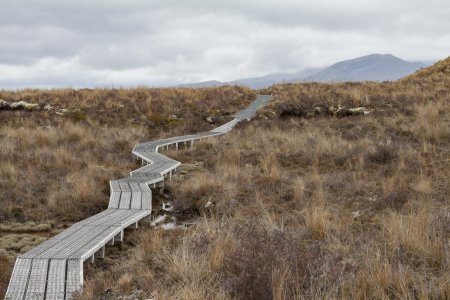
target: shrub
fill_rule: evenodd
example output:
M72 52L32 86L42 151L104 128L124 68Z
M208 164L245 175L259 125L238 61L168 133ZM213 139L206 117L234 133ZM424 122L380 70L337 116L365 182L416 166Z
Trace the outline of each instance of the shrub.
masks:
M411 197L411 193L406 191L395 191L387 194L381 197L381 198L377 203L378 207L382 209L385 208L389 208L397 211L401 209L405 203L407 203Z
M372 163L379 164L387 164L396 159L398 155L397 153L399 149L397 146L391 144L389 145L380 145L376 146L374 152L368 155L367 156L368 161Z
M227 270L224 276L224 285L228 287L232 296L238 299L271 299L275 291L273 290L274 276L280 271L285 272L290 275L284 278L283 286L289 298L293 296L293 292L295 289L295 284L301 282L304 277L308 274L307 264L309 259L314 259L320 252L308 248L305 239L305 233L300 232L296 234L276 230L270 231L263 228L252 225L245 225L238 229L235 235L237 244L232 252L227 255L226 262ZM280 281L275 283L280 286Z
M79 110L74 110L68 114L68 117L74 122L85 121L87 117L85 113L83 111Z

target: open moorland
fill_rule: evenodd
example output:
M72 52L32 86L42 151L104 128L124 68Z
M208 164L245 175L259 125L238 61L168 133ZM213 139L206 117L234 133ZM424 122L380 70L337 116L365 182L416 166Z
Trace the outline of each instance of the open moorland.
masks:
M1 282L0 295L5 292L15 257L62 230L71 224L106 209L109 198L109 180L122 177L136 167L136 161L132 159L131 149L137 143L156 139L162 137L209 130L231 119L230 115L250 103L254 98L254 92L245 88L233 87L196 90L190 89L151 89L139 88L128 90L95 89L73 90L69 89L44 91L36 90L27 90L15 92L0 91L1 103L17 103L22 100L31 105L23 105L22 109L1 109L0 140L0 157L2 162L0 173L0 256Z
M399 81L382 83L282 84L258 91L237 87L194 89L70 90L0 92L0 99L12 102L21 100L39 105L29 110L2 110L0 129L0 204L0 290L4 293L15 257L74 222L105 209L109 198L108 180L122 177L137 166L131 157L133 144L158 138L208 130L230 119L230 114L248 105L256 94L272 94L274 99L251 121L240 124L226 136L198 143L193 149L169 150L163 154L183 162L182 171L167 184L163 195L154 200L155 214L163 225L144 226L130 234L120 250L109 247L106 259L93 265L88 263L84 289L79 299L296 299L449 299L450 293L450 58ZM164 211L156 204L163 201L172 203L173 210Z

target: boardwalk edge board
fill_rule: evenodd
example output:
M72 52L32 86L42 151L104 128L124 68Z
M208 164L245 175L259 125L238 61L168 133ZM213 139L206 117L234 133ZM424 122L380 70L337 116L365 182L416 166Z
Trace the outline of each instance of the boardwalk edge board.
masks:
M266 104L272 97L267 95L260 95L245 109L235 114L233 120L208 132L175 137L139 144L133 148L132 153L136 158L142 162L142 167L131 172L129 177L110 181L110 199L108 208L104 211L74 224L60 233L25 253L18 256L11 276L5 299L10 300L39 299L65 300L70 299L74 293L81 291L83 284L83 262L89 259L93 260L104 257L106 245L112 245L118 241L123 242L124 228L138 226L138 222L152 213L152 197L151 188L163 188L165 178L171 178L172 174L178 170L181 163L158 153L159 149L167 149L171 147L178 149L180 145L193 147L194 141L217 136L227 133L238 123L243 120L250 120L255 114L257 109Z

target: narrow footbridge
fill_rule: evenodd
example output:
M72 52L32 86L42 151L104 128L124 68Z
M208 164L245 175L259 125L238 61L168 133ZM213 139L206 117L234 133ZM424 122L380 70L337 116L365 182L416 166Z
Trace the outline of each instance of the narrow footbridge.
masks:
M128 178L110 181L111 194L108 209L98 214L76 223L67 229L17 258L15 264L6 295L6 300L39 299L71 299L73 293L81 290L83 283L83 262L89 259L102 258L105 254L105 246L114 244L123 241L125 227L138 227L138 222L151 214L152 206L152 188L163 188L165 178L170 177L180 167L181 163L158 153L158 149L166 147L193 146L195 140L199 140L224 134L231 130L239 121L251 119L255 114L257 109L265 104L270 100L270 96L258 96L254 102L247 108L235 114L233 120L208 132L176 137L154 141L136 145L132 152L142 162L143 166L131 172Z

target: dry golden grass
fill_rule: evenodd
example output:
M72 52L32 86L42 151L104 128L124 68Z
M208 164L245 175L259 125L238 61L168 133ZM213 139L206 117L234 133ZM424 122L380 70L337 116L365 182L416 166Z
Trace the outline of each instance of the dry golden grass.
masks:
M310 299L340 298L344 299L448 298L449 252L448 161L444 159L449 151L445 139L435 140L417 138L413 133L397 137L398 127L413 123L418 114L400 114L358 117L350 119L328 118L304 119L260 119L229 134L219 141L200 142L195 149L171 153L182 161L205 161L205 167L191 174L185 181L170 184L170 193L181 213L193 208L202 216L194 227L182 232L142 232L137 235L141 238L130 262L120 266L129 272L139 266L134 276L141 277L148 287L138 284L147 295L157 295L158 299L168 298L191 299L207 298L216 299ZM117 272L108 272L101 278L89 280L89 284L104 284ZM442 127L447 126L449 109L444 109L436 123ZM104 291L111 286L105 285L95 290ZM209 201L214 203L213 207L204 208ZM356 130L359 138L351 135ZM88 296L99 297L99 292ZM420 147L425 141L428 147Z
M111 179L124 176L129 170L135 168L130 151L135 144L163 136L187 133L209 129L214 127L202 119L212 111L232 112L246 106L254 96L252 91L238 87L224 87L213 89L146 89L142 88L111 90L91 89L75 90L67 89L43 91L37 90L25 90L14 92L0 91L0 97L11 101L19 99L69 109L80 108L87 118L80 120L75 120L57 115L51 111L0 111L2 122L0 126L0 156L2 160L0 189L6 193L1 193L0 221L42 220L58 217L75 220L97 211L105 206L109 192L107 182ZM146 117L136 121L136 116L149 111ZM177 115L176 121L168 117L172 115Z
M118 281L120 294L129 295L131 289L136 287L146 290L146 294L155 295L159 298L169 299L179 297L183 299L225 299L224 294L218 285L218 278L215 272L224 266L223 260L233 241L230 235L221 235L223 225L205 219L192 233L194 240L191 235L183 237L183 233L179 232L145 231L138 235L136 241L136 247L127 263L117 267L125 272L133 264L133 270L110 277L110 273L97 273L94 280L88 282L81 299L93 299L110 287L115 286L114 282ZM214 244L205 251L196 251L196 243L203 240L215 240ZM164 285L164 289L157 288Z
M37 103L43 106L48 104L55 108L66 109L73 113L67 114L66 119L79 120L111 125L140 124L152 127L161 126L168 128L177 127L192 126L194 117L199 114L203 116L225 112L234 112L244 104L248 104L254 97L253 92L245 87L230 87L191 89L186 88L180 89L153 89L145 88L123 89L81 89L77 90L71 89L43 90L0 91L0 99L11 101L17 101L22 100L33 103ZM16 112L14 116L21 119L29 118L31 114L35 117L37 113L24 113ZM52 120L57 120L58 116L50 111L44 115ZM172 114L182 118L179 120L173 120L169 118ZM198 121L196 125L202 125Z
M442 225L433 220L434 213L427 207L418 207L408 214L402 215L392 212L383 218L381 222L383 231L386 236L386 243L394 251L401 251L404 256L413 264L422 265L427 268L443 270L448 262L448 254L446 251L446 238L449 238L442 229ZM421 206L427 205L422 203Z
M272 88L275 100L251 124L243 125L218 141L200 142L196 149L172 153L181 161L205 161L205 168L189 175L187 180L170 184L169 195L175 202L180 218L185 211L194 210L199 218L195 226L181 232L138 233L141 238L130 264L120 266L129 271L140 262L141 269L134 276L146 275L144 292L157 298L195 299L199 297L237 299L444 299L449 297L450 260L448 239L450 235L449 172L450 113L448 99L442 89L450 86L448 77L442 82L424 79L379 84L367 83L278 85ZM373 111L367 116L333 117L329 115L310 116L304 112L317 105L338 107L338 105L350 107L365 105ZM107 279L96 279L88 282L99 285ZM147 251L137 250L144 247L152 247ZM114 276L115 272L110 272L104 277ZM209 201L215 205L205 208ZM165 284L158 277L165 276Z
M313 206L307 208L305 212L303 217L305 222L306 227L312 232L312 237L316 238L321 239L325 238L331 226L331 218L330 213L326 207L320 206Z
M27 233L28 232L46 232L51 230L52 228L52 224L53 223L49 222L38 224L35 223L35 222L29 221L31 222L19 223L13 223L5 224L1 223L0 226L0 231L3 232L14 232L18 233L23 232Z
M180 219L189 218L197 224L186 229L164 230L158 229L137 231L130 240L135 246L123 254L123 258L99 271L86 273L86 285L81 299L128 296L139 291L140 296L161 299L447 299L450 295L450 246L448 242L450 235L449 175L450 111L449 101L450 79L446 66L450 64L448 59L432 69L394 83L291 84L277 85L265 91L274 94L274 100L254 121L242 124L224 137L199 143L193 148L167 154L183 162L204 161L204 166L191 168L188 173L168 184L165 195L175 204L175 215ZM106 179L99 179L95 168L81 165L87 145L74 147L62 141L56 145L47 141L45 135L28 137L64 157L65 146L82 157L69 164L82 166L65 172L60 180L68 190L62 194L79 193L81 198L92 199L90 183L115 178L122 168L131 169L127 146L144 133L143 140L154 138L140 124L132 126L128 123L106 128L80 123L88 127L93 137L91 148L103 141L98 132L116 139L115 130L135 128L131 136L123 135L114 146L102 145L108 156L88 165L102 165ZM365 106L372 111L363 116L342 116L324 112L326 108ZM23 152L32 145L23 140L27 133L11 129L8 139L17 140ZM21 165L12 163L1 172L12 179L23 178ZM0 150L4 157L13 157L16 143L10 142ZM66 129L78 144L83 145L85 135L79 136L76 128ZM181 133L189 127L171 127L162 122L161 128ZM82 213L96 209L85 208L82 201L74 208ZM104 109L122 109L112 99ZM60 200L55 188L50 191L57 207ZM76 176L82 171L86 172L87 181ZM149 107L155 100L146 98L143 103ZM67 157L56 164L62 169ZM16 201L4 206L13 208ZM157 108L147 110L155 113Z
M239 87L224 87L207 89L150 89L142 88L113 90L109 89L81 90L66 89L54 90L23 90L14 92L0 91L0 98L9 101L22 100L39 104L41 109L30 111L0 111L0 159L2 163L0 167L0 225L9 230L16 228L15 223L23 223L22 229L28 221L47 223L50 219L56 227L77 221L105 209L109 198L109 180L127 176L129 171L138 167L131 157L132 147L137 143L154 139L211 129L215 126L204 121L205 116L214 115L218 122L224 122L231 118L230 114L247 106L254 97L254 91ZM1 270L10 275L13 257L31 248L23 246L9 236L4 242L5 248L12 246L14 251L6 250L7 267ZM47 104L54 108L48 111L42 108ZM1 298L4 292L2 281ZM68 111L58 115L63 109Z
M2 233L0 236L0 257L6 258L11 265L13 259L19 254L29 250L38 245L47 239L48 239L48 234L33 234L31 230L30 232L24 233ZM2 269L3 272L6 269Z

